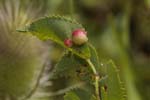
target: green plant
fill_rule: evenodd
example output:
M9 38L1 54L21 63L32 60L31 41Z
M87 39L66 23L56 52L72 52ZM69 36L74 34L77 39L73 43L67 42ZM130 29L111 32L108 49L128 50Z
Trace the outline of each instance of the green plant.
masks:
M57 80L62 80L62 82L62 83L57 83L63 87L63 88L63 92L59 92L62 88L58 88L53 94L57 94L60 95L61 93L61 100L64 98L64 100L125 100L125 92L124 87L120 79L117 68L111 60L101 65L96 50L92 45L91 43L87 42L87 40L80 45L73 44L68 46L63 42L67 39L71 39L72 37L72 32L75 30L80 29L84 29L84 27L80 24L74 20L71 19L63 16L52 16L48 17L44 17L33 22L22 29L17 30L24 33L29 33L35 36L44 41L45 40L50 40L61 46L65 48L63 56L55 66L51 75L51 79L52 81ZM63 81L65 82L64 84ZM53 95L56 96L58 95Z

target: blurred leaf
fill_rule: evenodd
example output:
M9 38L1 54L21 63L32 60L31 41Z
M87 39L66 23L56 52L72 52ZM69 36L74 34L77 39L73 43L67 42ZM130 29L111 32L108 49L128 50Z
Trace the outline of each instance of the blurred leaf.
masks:
M99 58L97 52L95 48L92 44L89 44L89 47L91 55L90 59L91 61L94 65L97 70L97 71L101 71L100 70Z
M105 87L101 87L101 95L103 99L104 100L108 100L108 95L105 89L103 88Z
M93 96L90 92L92 91L88 91L83 89L75 89L77 90L73 90L69 92L68 91L64 97L65 99L63 100L96 100L95 96Z
M150 7L150 0L144 0L148 8Z
M71 91L71 92L66 93L65 97L64 95L64 100L80 100L80 99L75 93Z
M103 87L102 90L102 97L103 97L107 100L124 100L125 98L124 99L124 94L122 94L126 91L122 90L123 86L122 87L121 83L118 71L116 67L112 61L109 61L108 65L107 63L107 67L106 71L107 69L106 73L108 76L107 80L106 78L106 82L103 90ZM105 88L105 92L104 90Z

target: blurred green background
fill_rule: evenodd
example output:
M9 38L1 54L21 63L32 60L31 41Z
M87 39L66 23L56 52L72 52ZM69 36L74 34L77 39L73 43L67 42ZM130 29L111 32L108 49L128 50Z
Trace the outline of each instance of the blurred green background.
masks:
M137 94L142 97L142 100L150 100L150 0L0 0L0 49L5 51L9 49L10 51L8 55L10 55L17 51L21 51L25 50L24 54L18 54L22 56L25 56L27 52L32 50L19 46L15 45L24 45L20 43L18 44L14 44L20 41L20 37L25 37L23 36L18 36L17 32L12 36L8 34L13 33L17 28L23 26L27 24L33 20L41 17L47 15L62 15L69 16L75 19L82 24L88 32L89 39L96 48L98 52L100 59L101 63L102 63L112 58L116 64L119 68L120 72L126 83L128 95L132 94L133 95L137 96ZM52 43L46 42L51 48L49 52L50 53L49 57L51 60L51 68L56 63L61 55L62 50L63 49ZM41 52L45 52L45 46L47 50L47 45L44 44L40 45L39 40L35 40L28 43L25 45L36 45L35 49L38 49L37 45L43 50L39 51L35 51L39 53L33 54L41 58ZM0 52L0 57L3 57L3 52ZM15 55L13 57L17 59L18 55ZM15 42L11 42L10 39L15 40ZM9 41L2 42L7 39ZM21 41L26 41L26 39L24 40L21 39ZM28 59L29 56L25 58ZM27 39L30 37L26 37ZM13 58L11 61L13 62Z

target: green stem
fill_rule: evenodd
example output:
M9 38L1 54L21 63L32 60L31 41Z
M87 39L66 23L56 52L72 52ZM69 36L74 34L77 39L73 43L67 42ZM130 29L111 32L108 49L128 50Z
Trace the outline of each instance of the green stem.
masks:
M96 75L95 78L95 89L97 100L100 100L100 93L99 90L100 92L99 87L99 79L100 79L99 75Z
M90 66L92 70L95 75L95 91L97 100L100 100L100 96L99 85L99 80L100 78L96 70L94 65L93 64L90 59L85 60L87 61Z

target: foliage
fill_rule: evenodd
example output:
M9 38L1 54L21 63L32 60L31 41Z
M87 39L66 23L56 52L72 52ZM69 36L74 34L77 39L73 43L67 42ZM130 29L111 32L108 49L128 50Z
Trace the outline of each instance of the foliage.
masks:
M65 17L57 16L52 16L48 17L45 17L37 20L33 22L32 23L21 30L17 30L21 32L29 33L36 36L37 37L42 40L49 40L49 39L60 45L64 47L67 51L56 65L54 68L51 80L55 79L59 79L61 77L65 77L67 80L67 85L66 87L82 82L84 85L74 90L71 89L64 93L65 94L64 99L67 100L95 100L106 99L103 95L103 94L100 95L101 88L107 85L109 89L104 91L107 93L106 97L110 100L123 100L124 98L122 92L123 94L122 88L120 84L120 80L116 71L116 67L115 66L112 62L107 66L107 70L105 74L109 76L108 77L105 81L105 85L100 83L100 77L103 77L103 75L99 76L101 74L101 70L99 62L98 56L94 47L89 43L83 44L85 45L70 47L71 48L67 47L63 44L64 39L71 37L71 34L74 29L83 28L82 26L75 21L71 19Z
M105 100L114 99L118 100L122 99L133 100L150 100L150 85L148 84L150 81L150 72L149 68L150 62L149 60L150 56L150 45L149 22L150 0L0 0L0 100L21 100L22 96L24 100L65 100L63 99L95 100L99 99ZM64 39L74 40L71 36L71 32L78 28L88 31L88 39L90 41L82 46L75 45L71 46L64 45ZM25 33L26 34L22 34L15 32L16 28ZM57 13L61 16L50 16ZM27 26L22 29L19 28L27 24ZM46 17L40 18L40 16L50 15ZM42 64L44 61L46 69ZM49 56L51 59L44 59ZM79 24L78 22L82 23L83 25ZM33 21L34 19L38 20Z

